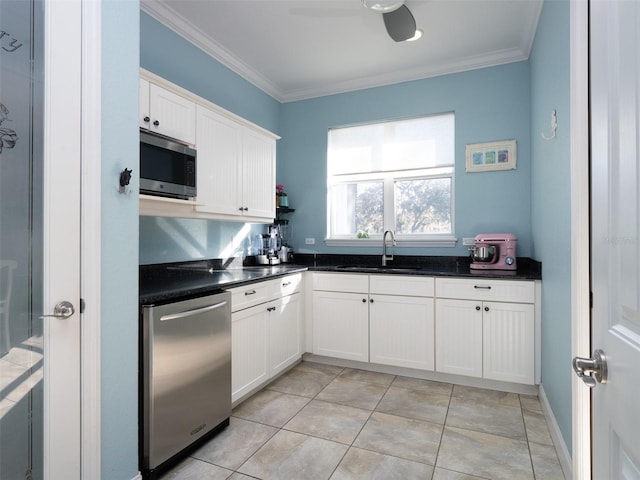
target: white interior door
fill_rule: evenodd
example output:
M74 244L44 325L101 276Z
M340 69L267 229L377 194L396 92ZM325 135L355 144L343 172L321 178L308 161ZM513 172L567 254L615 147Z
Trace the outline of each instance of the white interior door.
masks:
M0 4L0 352L0 479L80 479L80 255L80 56L81 10L79 1L55 2L35 0L3 0ZM61 306L53 317L55 306L67 300L76 310Z
M591 28L590 52L591 106L591 223L592 227L591 252L593 305L592 312L592 349L602 349L606 357L608 370L606 383L596 385L592 392L592 479L640 479L640 184L640 1L591 0L590 14Z

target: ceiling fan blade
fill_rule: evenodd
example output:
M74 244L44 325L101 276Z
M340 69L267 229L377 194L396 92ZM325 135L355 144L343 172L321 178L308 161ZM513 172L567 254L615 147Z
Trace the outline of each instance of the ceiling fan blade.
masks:
M393 40L397 42L401 42L413 37L416 32L416 23L412 14L405 4L399 8L391 12L383 13L384 23L388 33Z

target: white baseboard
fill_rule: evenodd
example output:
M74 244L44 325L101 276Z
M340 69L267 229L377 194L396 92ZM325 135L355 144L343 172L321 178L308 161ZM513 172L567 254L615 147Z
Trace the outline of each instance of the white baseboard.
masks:
M572 460L571 455L568 449L547 398L542 383L539 387L539 397L547 423L559 460L565 479L570 480L573 478L572 467Z
M134 477L130 480L142 480L142 476L140 472L138 472L138 474Z

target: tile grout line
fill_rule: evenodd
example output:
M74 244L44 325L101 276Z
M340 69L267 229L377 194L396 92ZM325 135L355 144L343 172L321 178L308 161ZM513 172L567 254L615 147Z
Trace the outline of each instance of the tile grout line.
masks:
M455 385L451 384L451 391L449 397L449 401L447 405L447 411L443 422L442 429L434 462L434 468L433 475L434 477L437 466L443 439L444 437L445 428L447 424L447 419L449 415L449 411L450 409L453 396L454 386Z
M383 393L378 401L369 414L366 420L364 421L362 426L348 446L345 452L336 465L329 476L328 480L333 476L346 456L353 447L353 445L371 417L384 396L387 392L397 377L398 376L394 375L392 380L386 388L384 393ZM343 368L340 374L337 375L334 380L343 374L346 369ZM318 392L317 396L322 392ZM371 382L364 382L367 383L373 383Z
M284 428L288 422L301 412L311 401L315 400L318 395L334 380L344 371L344 367L339 374L334 375L332 379L318 392L312 397L308 397L300 395L292 394L287 392L283 392L275 389L270 390L286 395L291 395L296 396L302 398L306 398L310 400L303 406L286 422L280 427L275 427L271 425L266 425L277 429L277 431L272 435L262 444L240 465L233 472L229 477L236 473L242 475L247 475L238 470L244 465L257 453L272 439L280 432L284 430L285 431L295 433L300 433L287 430ZM317 438L321 438L310 435L304 434L310 437ZM262 390L267 389L269 385L268 383ZM261 422L253 422L255 423L262 424ZM251 478L261 478L251 476ZM309 373L315 373L314 371ZM251 419L246 421L252 421Z

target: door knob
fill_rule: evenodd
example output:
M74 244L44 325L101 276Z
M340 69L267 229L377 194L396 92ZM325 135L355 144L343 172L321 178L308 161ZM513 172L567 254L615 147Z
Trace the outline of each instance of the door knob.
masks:
M55 305L53 314L43 315L39 318L54 317L60 319L66 319L70 317L75 313L75 309L72 303L68 301L62 301Z
M573 368L578 377L590 388L596 387L596 383L606 383L607 379L607 360L603 351L599 349L594 351L593 358L574 357L573 362Z

